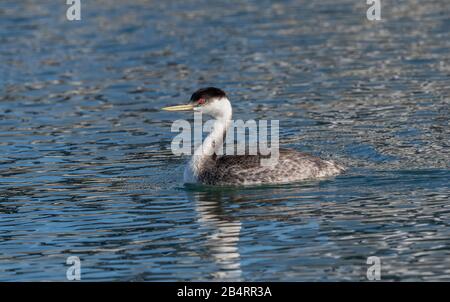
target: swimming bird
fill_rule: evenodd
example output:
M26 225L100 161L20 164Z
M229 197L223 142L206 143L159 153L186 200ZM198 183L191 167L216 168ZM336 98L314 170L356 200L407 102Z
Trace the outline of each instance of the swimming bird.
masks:
M344 167L331 160L326 160L291 149L279 149L278 161L271 165L261 165L261 160L270 156L258 154L252 155L218 155L217 150L223 145L232 117L232 106L225 92L219 88L209 87L200 89L193 93L188 104L165 107L161 110L172 111L193 111L208 115L215 119L211 133L207 136L201 145L196 148L184 171L184 182L211 185L241 185L274 184L294 182L305 180L323 178L337 175L345 171Z

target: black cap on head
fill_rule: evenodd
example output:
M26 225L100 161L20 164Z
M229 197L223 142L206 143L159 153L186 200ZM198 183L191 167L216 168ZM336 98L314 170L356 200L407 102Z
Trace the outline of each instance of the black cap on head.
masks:
M205 99L205 101L207 101L213 98L219 98L226 97L226 93L222 90L218 88L212 87L208 87L206 88L202 88L193 93L190 100L192 102L196 102L200 99Z

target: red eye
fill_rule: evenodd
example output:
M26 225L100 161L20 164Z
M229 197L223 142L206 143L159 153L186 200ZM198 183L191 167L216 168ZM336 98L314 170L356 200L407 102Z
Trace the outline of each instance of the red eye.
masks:
M204 98L200 98L197 102L199 105L202 104L206 103L205 102L205 99Z

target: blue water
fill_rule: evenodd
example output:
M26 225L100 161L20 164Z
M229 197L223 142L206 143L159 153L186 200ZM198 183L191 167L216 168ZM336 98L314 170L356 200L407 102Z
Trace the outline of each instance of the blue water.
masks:
M177 281L181 280L318 281L366 280L368 256L377 256L381 261L381 280L450 280L450 128L450 8L447 1L382 1L382 22L367 21L365 1L235 1L231 4L217 1L82 1L82 21L69 22L65 19L66 1L0 1L0 281L65 281L69 255L81 258L81 280L116 280ZM226 90L231 98L235 119L279 119L281 145L337 160L348 167L347 174L326 180L279 186L239 188L185 188L181 179L186 158L171 154L171 122L185 116L159 111L160 107L185 102L197 88L212 85Z

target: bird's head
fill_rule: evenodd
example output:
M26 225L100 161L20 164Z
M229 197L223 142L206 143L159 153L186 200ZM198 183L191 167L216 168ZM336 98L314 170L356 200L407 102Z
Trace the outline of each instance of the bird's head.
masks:
M171 106L162 108L162 110L171 111L194 111L211 116L217 119L222 118L231 118L231 105L224 91L218 88L212 87L208 87L206 88L202 88L193 93L188 104L184 105Z

